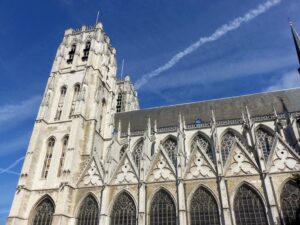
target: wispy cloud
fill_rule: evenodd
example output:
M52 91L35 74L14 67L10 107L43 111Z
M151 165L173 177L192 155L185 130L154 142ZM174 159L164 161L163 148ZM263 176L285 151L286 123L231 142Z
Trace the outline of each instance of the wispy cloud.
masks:
M25 156L21 157L13 162L13 163L6 168L4 169L0 168L0 175L4 173L18 174L17 172L11 171L11 169L18 165L21 161L22 162L25 157L23 157Z
M188 47L182 51L174 55L168 62L149 73L144 75L140 79L136 81L135 85L136 89L138 89L147 83L149 79L150 79L159 75L163 72L171 68L176 64L184 57L190 54L206 43L212 42L218 40L229 32L237 29L243 24L249 22L258 16L268 11L268 10L281 2L281 0L269 0L264 3L257 6L258 7L249 11L244 15L233 20L228 23L223 25L217 29L214 33L209 36L205 37L201 37L198 41L192 44Z
M267 87L265 91L271 91L285 89L291 88L300 87L300 85L299 74L295 71L292 71L285 73L281 78L273 82L269 87Z

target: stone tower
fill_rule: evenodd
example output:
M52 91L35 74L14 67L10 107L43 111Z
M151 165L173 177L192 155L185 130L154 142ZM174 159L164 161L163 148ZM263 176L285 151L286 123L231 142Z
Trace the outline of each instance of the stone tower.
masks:
M113 116L117 108L117 97L123 95L121 100L122 111L137 109L138 105L136 93L128 77L121 81L117 82L116 75L117 68L116 51L111 45L109 37L105 34L102 24L98 22L97 26L84 26L78 29L66 29L62 42L59 46L46 87L45 92L34 127L12 207L7 224L12 225L32 224L32 208L42 202L46 194L56 206L52 224L74 224L74 218L69 214L74 208L73 201L81 198L77 193L79 185L78 176L88 184L98 185L104 168L99 169L107 154L103 149L107 149L107 145L113 134ZM88 178L84 178L86 174L90 174ZM87 166L89 171L83 171Z

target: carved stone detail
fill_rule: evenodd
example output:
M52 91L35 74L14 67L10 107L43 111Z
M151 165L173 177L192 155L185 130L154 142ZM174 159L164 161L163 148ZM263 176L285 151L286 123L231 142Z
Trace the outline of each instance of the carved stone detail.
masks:
M83 178L83 183L86 185L93 185L91 186L101 185L102 183L101 177L97 168L95 161L92 161L92 162L89 169L87 171Z
M191 179L193 178L210 177L214 177L214 172L207 160L199 151L196 151L196 153L193 157L189 171L187 175L187 178Z
M173 173L168 163L163 155L160 155L154 167L153 168L152 172L149 178L152 181L163 181L174 180L175 178Z
M117 184L136 183L138 182L136 175L133 170L131 165L127 157L124 161L124 164L120 167L119 171L116 176L115 181L114 183Z

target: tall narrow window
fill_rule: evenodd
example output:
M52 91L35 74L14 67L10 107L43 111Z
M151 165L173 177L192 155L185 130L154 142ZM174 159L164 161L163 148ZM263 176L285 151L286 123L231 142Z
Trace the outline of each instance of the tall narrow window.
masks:
M216 201L212 194L207 190L206 189L201 187L201 188L196 189L198 190L194 193L191 203L191 209L190 213L191 219L191 225L219 225L220 223L219 217L218 206Z
M120 93L118 95L117 101L116 112L122 112L122 108L123 102L122 103L123 99L123 95Z
M123 192L123 193L119 195L119 196L114 204L112 212L111 221L111 225L136 225L136 216L137 218L136 212L136 208L133 199L127 193Z
M259 128L256 133L258 142L263 152L263 153L265 160L267 160L271 150L274 139L273 135L269 132L266 130L262 128Z
M54 120L60 120L61 118L63 107L65 97L67 89L65 86L63 86L60 91L60 96L57 109L56 114Z
M119 160L121 160L125 153L128 147L128 146L126 143L121 149L120 151Z
M71 50L69 52L69 58L67 59L67 63L70 64L73 62L74 57L76 49L76 45L74 43L71 47Z
M204 152L206 152L206 153L210 159L211 159L213 163L214 161L214 156L210 143L202 134L198 133L198 135L194 138L192 142L191 147L192 151L196 146L198 142Z
M176 225L176 210L174 202L171 197L166 191L162 190L160 190L160 191L156 193L152 201L151 209L150 214L150 225Z
M142 155L143 146L144 142L141 140L135 147L132 154L134 161L137 167L139 167L140 164L140 160Z
M51 162L53 152L54 144L55 146L55 141L54 137L52 137L48 140L47 145L46 155L45 157L43 169L42 174L42 178L47 178Z
M234 202L234 211L235 215L236 225L266 225L268 224L264 205L262 200L258 194L250 187L247 185L242 185L238 190L235 197Z
M107 108L105 99L103 99L102 102L102 104L100 112L100 119L99 124L100 122L100 127L99 132L104 131L105 127L106 117L106 115L107 111L106 113Z
M234 134L233 132L229 131L223 135L221 143L221 148L222 160L224 164L225 164L228 157L230 153L235 145L236 141L237 138L241 144L246 148L247 148L245 143L240 136Z
M297 180L291 180L284 185L281 195L280 199L281 203L281 207L283 215L283 219L286 225L293 225L300 224L300 181L299 179Z
M78 99L80 92L80 84L75 84L74 89L73 97L70 111L69 115L69 119L70 117L71 119L74 114L76 103L76 102Z
M58 173L59 178L62 174L63 168L64 165L66 152L69 138L69 136L65 136L63 139L62 146L63 144L62 151L60 161Z
M86 43L85 49L83 50L83 54L82 61L87 61L88 58L91 45L91 43L92 42L88 41Z
M97 202L94 197L93 197L90 195L86 197L82 204L80 208L77 225L98 225L99 223L99 210Z
M34 213L33 219L32 221L32 225L51 225L53 217L54 211L54 206L51 200L47 198L46 198L35 208Z
M163 146L169 157L173 164L176 165L177 157L177 140L174 138L171 137L167 139L163 144Z

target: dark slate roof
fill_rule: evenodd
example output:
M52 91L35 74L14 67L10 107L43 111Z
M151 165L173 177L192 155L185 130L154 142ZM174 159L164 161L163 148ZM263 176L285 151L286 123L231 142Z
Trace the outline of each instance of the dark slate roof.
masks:
M217 121L237 119L241 119L241 109L247 106L252 117L268 115L273 114L273 105L277 112L277 113L292 112L300 111L300 88L293 89L248 95L199 102L152 108L120 113L115 114L115 123L117 127L120 120L121 122L122 132L126 132L129 121L132 131L144 130L146 127L148 117L151 119L151 124L155 119L157 123L157 128L166 127L177 126L178 122L179 114L183 115L187 124L193 124L198 117L204 122L208 122L211 121L211 109L214 109L215 117Z

